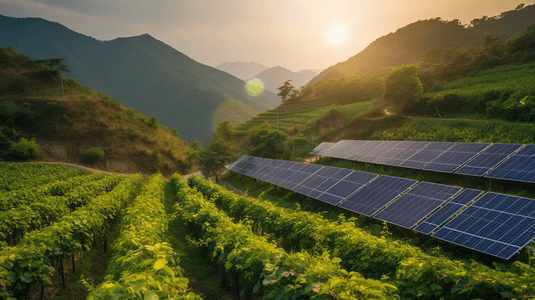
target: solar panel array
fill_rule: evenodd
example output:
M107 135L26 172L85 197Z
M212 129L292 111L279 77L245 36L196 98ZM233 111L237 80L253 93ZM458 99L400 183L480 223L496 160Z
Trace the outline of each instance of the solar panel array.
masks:
M535 183L535 145L509 144L435 142L400 141L341 140L337 143L322 143L311 154L333 157L363 162L450 173L527 182Z
M341 168L247 156L242 156L228 167L229 170L268 182L321 201L355 212L420 232L456 244L478 251L506 259L517 253L535 237L535 200L489 192L483 195L482 191L382 175ZM395 153L400 158L406 149L426 149L430 152L448 148L452 153L466 153L463 159L482 148L466 144L456 144L461 146L441 143L433 146L416 142L398 142L394 147L380 152L382 157L388 152ZM492 149L488 158L474 164L473 168L486 168L484 161L497 160L508 152L514 151L515 147L511 146L494 148L486 144L486 150ZM372 149L385 148L385 144L360 141L360 148ZM530 156L532 152L526 151L522 156Z

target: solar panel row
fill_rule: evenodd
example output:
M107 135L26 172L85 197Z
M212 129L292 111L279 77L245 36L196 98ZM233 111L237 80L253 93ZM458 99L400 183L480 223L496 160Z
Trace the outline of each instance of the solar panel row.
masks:
M395 141L381 141L343 140L336 143L323 143L318 146L314 154L365 162L418 169L475 176L484 176L490 178L503 179L535 183L535 145L507 144L472 143L430 142Z
M407 228L412 228L416 231L459 245L502 258L508 259L520 250L535 237L535 200L489 192L482 196L482 191L425 182L358 171L340 168L246 156L242 156L228 167L230 170L277 185L318 200L355 212ZM463 152L467 148L457 148L456 152ZM434 149L447 146L443 144L429 149ZM398 144L398 149L407 146Z

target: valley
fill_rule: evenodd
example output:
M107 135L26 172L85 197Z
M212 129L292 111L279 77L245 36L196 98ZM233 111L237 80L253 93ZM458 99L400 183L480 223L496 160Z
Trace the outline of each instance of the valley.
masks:
M293 77L286 95L282 92L287 81L298 73L282 67L270 68L258 63L226 62L214 68L204 65L147 34L102 42L43 19L0 17L0 234L0 298L8 300L25 299L508 299L534 299L535 291L533 252L535 190L533 181L450 173L334 155L311 153L323 142L327 150L343 142L420 142L457 144L484 143L486 148L498 144L517 144L529 151L535 140L535 5L521 5L496 17L477 19L467 25L438 18L417 21L375 40L361 52L318 73L307 71L303 78ZM522 213L511 213L527 226L521 236L531 239L513 255L503 258L403 226L376 217L409 196L422 183L459 190L473 190L510 197L512 203L503 203L491 213L499 214L524 200ZM343 203L381 181L376 178L394 178L414 184L400 191L369 215L348 209ZM455 218L476 209L479 195L436 227L435 232L455 223ZM259 97L246 92L245 80L261 76L265 90ZM413 224L413 228L426 222L445 205L451 204L458 194L450 195ZM532 172L533 153L524 154L525 161L510 172ZM397 185L393 181L362 198L370 199ZM516 160L514 150L491 168ZM340 190L332 190L331 203L321 196L340 183ZM39 31L35 41L18 38ZM73 41L67 45L61 42L60 34ZM320 179L318 169L330 174ZM495 221L496 229L506 223ZM67 66L71 73L59 71Z

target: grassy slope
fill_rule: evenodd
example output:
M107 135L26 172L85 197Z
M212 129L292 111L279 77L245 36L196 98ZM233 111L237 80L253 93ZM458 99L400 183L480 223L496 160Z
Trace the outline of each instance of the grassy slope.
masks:
M288 110L278 112L279 129L286 131L292 130L293 128L313 123L328 115L331 110L336 109L345 115L349 120L353 120L358 115L366 112L372 110L374 100L372 101L364 102L347 105L340 105L336 104L332 105ZM246 132L252 128L263 124L267 122L272 128L277 128L277 110L273 109L263 113L241 124L237 128L237 132Z
M151 126L150 118L123 106L119 102L104 94L95 92L86 87L80 85L74 80L64 77L65 101L62 100L60 78L36 80L34 74L40 69L35 66L24 56L3 48L0 72L0 102L11 102L20 107L29 107L34 117L30 122L22 123L6 124L20 131L24 137L30 138L35 137L42 148L41 158L46 161L63 161L82 164L82 153L90 147L100 147L105 153L105 160L95 163L95 167L121 172L137 172L152 173L158 170L169 173L183 171L182 162L188 147L186 143L175 136L168 129L156 124ZM26 88L19 90L12 88L12 82L25 82Z
M251 107L236 100L232 99L228 99L219 106L214 114L213 125L214 131L217 126L217 123L227 120L232 124L237 125L250 119L256 116L259 112Z

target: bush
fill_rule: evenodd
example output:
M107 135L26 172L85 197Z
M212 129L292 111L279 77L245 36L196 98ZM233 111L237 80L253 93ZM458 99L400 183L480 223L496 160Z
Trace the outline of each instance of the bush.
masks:
M25 138L20 138L19 143L12 142L10 147L8 151L8 156L14 159L21 160L33 159L38 157L42 148L35 142L35 138L33 138L29 141Z
M172 166L170 162L165 162L163 165L165 171L169 173L170 171L171 173L172 167Z
M98 147L94 147L87 150L83 153L83 161L86 163L91 164L99 160L103 160L105 153L103 150Z

